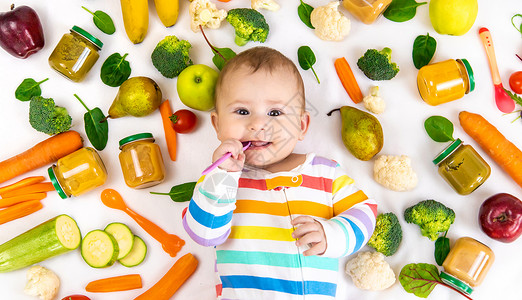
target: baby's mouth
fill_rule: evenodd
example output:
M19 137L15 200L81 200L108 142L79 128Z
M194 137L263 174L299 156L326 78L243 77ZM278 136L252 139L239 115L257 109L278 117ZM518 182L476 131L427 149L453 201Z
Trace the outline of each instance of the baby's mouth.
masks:
M258 141L251 141L251 145L250 146L247 150L251 150L262 149L267 147L272 144L270 143L272 142Z

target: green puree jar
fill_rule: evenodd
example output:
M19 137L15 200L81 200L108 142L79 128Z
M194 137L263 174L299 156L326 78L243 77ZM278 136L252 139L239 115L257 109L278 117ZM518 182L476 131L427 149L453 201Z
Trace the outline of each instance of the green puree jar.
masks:
M433 164L438 165L438 172L453 188L458 193L462 195L466 195L471 193L486 181L491 172L490 166L487 163L475 150L472 146L463 144L461 140L459 139L454 141L433 160Z
M98 51L102 49L103 44L100 40L78 26L73 26L69 33L64 34L51 54L48 61L52 68L69 79L75 82L79 82L83 80L89 71L99 58Z

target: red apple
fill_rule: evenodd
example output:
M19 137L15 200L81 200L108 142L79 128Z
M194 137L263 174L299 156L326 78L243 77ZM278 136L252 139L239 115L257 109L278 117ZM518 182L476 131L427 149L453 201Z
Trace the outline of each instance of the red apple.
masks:
M9 11L0 13L0 46L13 56L21 58L26 58L43 48L44 44L44 38L42 26L37 13L31 8L27 6L20 6L14 9L14 5L11 5L11 10Z
M482 230L491 238L505 243L509 243L515 241L522 233L522 201L512 195L505 193L500 193L487 198L482 204L479 211L479 222Z

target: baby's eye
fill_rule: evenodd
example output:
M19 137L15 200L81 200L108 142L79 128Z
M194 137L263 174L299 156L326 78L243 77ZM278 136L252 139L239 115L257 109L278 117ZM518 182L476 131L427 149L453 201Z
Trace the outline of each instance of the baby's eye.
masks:
M271 110L268 114L268 116L278 116L282 114L283 113L279 110Z
M240 115L248 115L249 113L249 111L245 109L237 109L235 112Z

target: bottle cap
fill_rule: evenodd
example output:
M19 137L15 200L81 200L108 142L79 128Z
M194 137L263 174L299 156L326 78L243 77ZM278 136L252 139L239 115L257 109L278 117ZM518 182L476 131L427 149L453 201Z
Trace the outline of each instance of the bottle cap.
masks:
M437 156L433 161L434 164L437 165L453 152L462 142L460 139L457 139L454 141L440 153Z
M469 79L469 85L470 87L469 92L473 91L475 87L474 73L469 63L466 59L457 59L457 61L461 61L464 65Z
M450 286L455 288L460 291L461 291L467 295L469 295L473 292L473 288L471 287L467 284L453 276L447 273L443 272L441 272L440 277L442 281Z
M132 142L140 140L151 139L154 141L153 135L150 133L138 133L140 134L135 134L122 139L119 142L120 149L126 144Z
M63 189L60 184L56 177L54 169L57 166L55 165L54 165L48 168L48 174L51 181L54 187L62 199L67 199L68 197L68 196Z
M102 46L103 48L103 43L98 39L86 31L81 28L77 26L73 26L71 30L81 35L87 39L91 42L98 48L101 50Z

